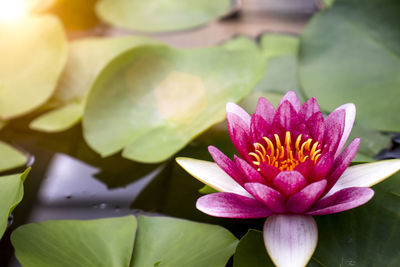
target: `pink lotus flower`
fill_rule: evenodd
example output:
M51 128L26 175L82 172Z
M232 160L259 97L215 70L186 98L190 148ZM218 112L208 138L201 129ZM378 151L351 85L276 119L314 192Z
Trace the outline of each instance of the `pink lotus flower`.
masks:
M209 152L216 163L186 158L178 158L177 162L192 175L220 192L206 195L198 199L196 206L200 211L213 216L231 218L253 218L268 217L264 225L264 240L268 252L277 266L305 266L314 252L317 242L317 226L311 215L323 215L345 211L362 205L373 197L374 191L369 187L381 181L400 169L400 160L390 160L348 167L358 150L360 139L356 138L342 151L353 125L356 113L354 104L346 104L338 107L325 120L314 97L302 105L295 93L290 91L282 99L277 110L264 98L260 98L255 112L251 117L240 107L233 103L227 103L227 119L229 133L233 143L240 156L234 155L234 162L215 147L209 146Z

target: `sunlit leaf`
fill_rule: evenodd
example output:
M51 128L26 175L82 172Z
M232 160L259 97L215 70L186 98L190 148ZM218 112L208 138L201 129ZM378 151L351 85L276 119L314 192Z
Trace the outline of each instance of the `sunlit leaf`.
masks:
M92 148L104 156L112 154L124 148L123 155L127 158L142 162L159 162L166 159L183 147L197 135L212 125L224 119L225 115L225 106L228 101L236 102L247 95L261 76L264 68L264 61L257 50L230 50L218 47L187 50L179 50L164 46L145 46L129 51L114 59L104 70L94 84L89 95L83 122L85 139Z
M6 143L0 141L0 172L3 171L10 170L24 165L27 161L27 156L22 153Z
M397 102L400 98L400 32L398 28L400 24L400 6L397 0L372 0L361 3L356 0L336 0L331 7L314 16L306 28L301 38L300 65L299 71L301 84L307 96L315 96L323 108L327 110L332 110L343 103L352 102L357 105L357 118L360 124L380 130L389 131L400 131L400 106Z
M0 239L6 229L8 221L9 216L14 209L19 203L22 199L24 194L23 183L28 175L30 168L23 173L5 176L0 177Z
M65 35L60 22L54 16L43 16L39 17L28 17L12 23L0 23L0 36L7 36L0 43L0 115L1 119L10 119L27 113L41 105L50 97L54 90L59 76L64 66L67 55L67 44Z
M124 267L129 266L135 237L135 233L137 225L136 219L132 216L125 217L104 219L85 221L71 220L49 221L24 225L15 230L11 236L11 240L14 247L16 256L20 263L25 267L103 267Z
M46 11L54 14L58 16L62 20L64 24L67 29L76 30L83 30L91 28L99 24L99 19L96 15L94 8L98 0L53 0L53 3L47 5ZM47 0L45 1L51 1Z
M109 38L91 38L81 39L71 42L69 46L69 53L67 63L60 79L59 83L50 102L51 105L61 106L57 109L46 113L32 122L30 126L33 129L48 132L55 132L64 130L74 125L79 122L83 114L83 108L86 102L86 97L93 82L103 68L111 59L127 50L140 45L151 43L155 43L155 40L146 37L132 36L127 37Z
M191 28L202 25L227 13L232 3L230 0L219 0L207 1L187 0L183 1L169 0L147 1L135 0L100 0L96 9L98 14L102 20L113 25L124 28L141 31L156 32L179 30Z
M234 251L238 241L230 232L219 226L214 225L197 223L184 220L164 217L148 217L140 216L138 219L139 225L131 267L156 266L174 267L179 266L202 267L207 266L220 267L224 267Z

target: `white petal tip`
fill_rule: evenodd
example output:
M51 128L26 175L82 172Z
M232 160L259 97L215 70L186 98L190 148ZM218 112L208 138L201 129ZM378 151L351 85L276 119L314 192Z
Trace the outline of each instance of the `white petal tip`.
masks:
M263 233L265 245L268 253L277 267L301 267L306 266L313 254L317 244L318 236L317 226L312 216L300 215L282 214L268 217L264 225Z

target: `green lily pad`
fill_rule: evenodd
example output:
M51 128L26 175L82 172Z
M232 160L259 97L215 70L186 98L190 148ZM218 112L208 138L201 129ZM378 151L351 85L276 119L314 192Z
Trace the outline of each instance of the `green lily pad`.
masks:
M234 257L234 263L233 267L249 267L247 266L256 267L267 267L272 266L270 267L276 266L272 262L267 253L266 249L264 245L263 236L261 231L251 229L241 238L236 250Z
M219 226L199 223L178 219L163 217L150 217L140 216L138 219L139 225L131 267L157 266L170 267L182 266L199 267L209 266L216 267L224 267L234 251L238 241L230 232Z
M73 126L81 120L87 96L92 84L103 68L116 56L134 47L142 45L157 42L154 40L146 37L132 36L127 37L109 38L93 38L81 39L71 42L69 46L69 53L67 63L61 77L58 85L50 102L51 105L60 107L39 117L31 122L30 128L36 130L48 132L56 132L65 130Z
M0 119L10 119L27 113L35 109L47 101L52 94L56 86L57 81L65 64L67 55L67 43L65 34L61 24L57 18L53 16L42 16L38 17L27 17L12 23L4 23L0 24L0 36L8 36L0 41L0 58L2 59L0 63Z
M9 216L14 209L19 203L22 200L24 191L23 188L23 184L30 170L31 169L27 169L24 173L5 176L0 177L0 199L1 197L0 204L0 238L4 233L7 226Z
M49 221L24 225L16 229L11 236L11 240L14 247L16 256L20 263L25 267L102 267L124 267L129 266L131 258L137 224L136 219L132 216L104 219L85 221L71 220Z
M150 32L161 32L187 29L199 26L215 19L227 13L233 3L229 0L200 1L194 0L177 1L173 0L160 0L151 2L138 0L100 0L96 7L97 14L102 20L112 25L124 28L141 31Z
M193 138L212 125L224 119L225 115L225 106L228 101L236 102L249 93L261 76L264 68L264 62L258 50L238 49L229 50L220 47L186 50L180 50L164 46L144 46L129 51L117 57L106 67L95 82L89 95L83 120L84 132L85 139L92 148L103 156L108 156L124 148L123 157L142 162L159 162L165 160L182 148Z
M400 32L397 28L400 24L400 7L397 0L370 0L361 4L356 0L336 0L331 7L314 16L306 28L301 38L300 61L300 67L299 71L301 84L307 96L316 96L323 109L332 110L343 103L352 102L357 105L357 119L363 126L385 131L400 131L400 106L397 102L400 98Z
M254 91L267 92L272 92L284 94L288 91L291 90L295 91L301 100L305 100L302 96L298 80L298 61L297 57L299 45L299 38L296 36L285 34L275 34L270 33L262 35L260 42L261 50L267 61L267 67L263 78L256 87Z
M0 141L0 172L10 170L25 165L27 161L27 156L22 153L6 143Z

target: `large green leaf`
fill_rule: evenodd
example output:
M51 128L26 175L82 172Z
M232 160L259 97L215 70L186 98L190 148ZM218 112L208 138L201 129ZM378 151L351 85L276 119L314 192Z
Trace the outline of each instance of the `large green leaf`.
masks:
M24 165L27 161L27 156L22 153L6 143L0 141L0 172L3 171L10 170Z
M308 96L316 96L323 109L332 110L343 103L352 102L357 105L357 120L365 126L387 131L400 131L400 106L398 102L400 98L400 33L398 29L400 24L400 6L397 0L370 0L361 2L356 0L336 0L332 7L314 16L301 37L300 56L300 78L303 89Z
M114 59L103 71L92 87L88 99L83 121L85 139L92 148L104 156L110 155L124 148L123 156L141 162L161 162L183 147L197 135L212 125L224 119L226 102L236 102L249 93L252 88L261 76L264 68L264 62L258 50L248 49L225 49L220 47L186 50L179 50L164 46L144 46L129 51Z
M135 237L135 233L137 225L136 219L132 216L117 218L111 218L87 221L70 220L56 221L49 221L24 225L15 230L11 236L11 240L14 247L16 256L20 263L25 267L102 267L125 267L129 266Z
M24 173L20 174L11 175L0 177L0 237L3 235L8 223L8 218L11 213L18 204L22 199L24 191L23 188L23 183L26 178L28 174L30 169L27 169Z
M157 266L168 267L186 266L195 267L224 267L234 251L238 241L230 232L219 226L199 223L178 219L163 217L148 217L140 216L138 219L139 225L131 267Z
M0 36L8 36L2 39L0 46L0 119L10 119L27 113L41 105L50 97L54 90L59 77L66 61L67 55L67 44L65 35L61 24L58 19L52 16L43 16L39 17L29 17L10 23L0 23Z
M263 35L262 36L260 42L262 52L267 62L266 71L263 78L256 87L254 91L266 92L285 93L290 90L294 90L303 101L300 91L300 87L298 81L298 77L297 69L298 61L297 57L299 44L299 38L296 36L284 34L276 34L268 33Z
M138 0L101 0L96 7L97 13L102 20L116 26L134 30L153 32L158 32L179 30L191 28L204 24L221 16L228 12L232 2L229 0L217 0L209 1L187 0L183 1L169 0L146 1Z
M45 114L34 120L29 126L33 129L48 132L55 132L67 129L79 122L83 114L83 108L86 102L86 98L92 84L101 71L109 61L118 55L136 46L155 42L155 40L146 37L132 36L127 37L109 38L93 38L81 39L71 42L69 46L69 53L67 63L61 77L50 103L60 107Z

